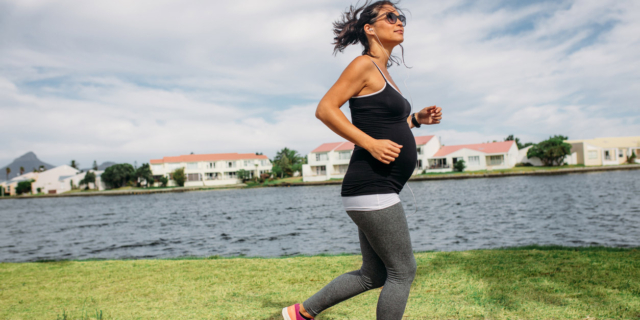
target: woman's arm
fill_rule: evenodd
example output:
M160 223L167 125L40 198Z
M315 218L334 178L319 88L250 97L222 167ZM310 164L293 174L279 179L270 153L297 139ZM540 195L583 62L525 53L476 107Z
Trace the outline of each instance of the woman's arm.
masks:
M321 100L318 105L315 116L337 134L370 152L376 159L386 164L388 164L398 156L402 146L392 141L384 139L378 140L371 137L353 125L345 116L340 109L351 97L357 94L368 85L368 77L375 68L369 57L364 56L360 56L350 63L333 86L329 90Z

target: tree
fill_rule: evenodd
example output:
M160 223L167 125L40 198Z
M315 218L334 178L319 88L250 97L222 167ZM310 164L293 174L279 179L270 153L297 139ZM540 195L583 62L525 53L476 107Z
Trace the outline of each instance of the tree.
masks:
M140 180L144 179L147 187L152 186L154 180L152 172L148 163L144 163L136 170L136 174L135 174L138 179L138 186L140 186Z
M534 145L528 150L527 155L528 158L538 157L543 162L544 166L562 165L565 157L570 154L572 145L564 142L568 137L560 135L556 135L546 140Z
M4 188L3 186L0 186L0 196L4 196L5 195Z
M244 170L245 169L241 169L237 171L237 178L242 180L242 182L246 182L245 181L250 179L250 171Z
M77 162L75 160L71 160L70 166L76 169L78 169L79 165L79 163L75 163Z
M23 175L25 171L24 167L21 166L19 170L20 170L20 175Z
M534 144L532 142L528 142L523 144L521 144L520 139L516 137L515 138L513 134L510 134L509 136L504 139L504 141L515 141L518 148L518 149L522 149Z
M632 154L629 156L627 156L627 163L630 164L634 164L637 157L636 152L635 154L635 150L632 150Z
M30 193L32 189L31 187L32 183L36 180L29 179L29 180L19 182L16 187L16 194L20 195L26 193Z
M44 165L40 165L38 169L41 173L42 172L46 171L46 167Z
M9 178L9 174L11 173L11 169L8 167L6 167L6 179L8 182Z
M278 151L272 162L274 163L274 167L276 163L280 169L280 175L282 179L285 176L293 176L293 172L301 170L301 166L304 162L304 158L300 155L299 155L297 151L286 148L281 149L283 150Z
M173 171L171 175L172 175L172 179L175 181L178 186L184 186L186 179L183 166Z
M87 190L88 188L89 190L89 183L94 183L94 187L96 182L96 177L95 173L91 171L87 171L84 178L79 182L79 185L85 185Z
M96 160L95 159L92 166L93 170L98 171L98 165Z
M113 188L118 188L124 186L135 177L135 171L131 165L127 163L123 163L121 164L116 164L107 168L101 176L102 181L106 184Z
M161 183L162 187L166 187L168 183L169 179L165 176L163 176L159 178L159 182Z
M466 162L462 159L459 160L458 159L454 165L454 170L459 172L463 172L466 167L465 163Z

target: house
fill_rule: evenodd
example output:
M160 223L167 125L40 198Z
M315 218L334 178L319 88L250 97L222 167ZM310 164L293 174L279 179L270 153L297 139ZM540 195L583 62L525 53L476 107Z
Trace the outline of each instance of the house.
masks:
M446 172L453 171L453 165L460 160L465 160L466 171L505 169L514 167L518 160L518 149L515 141L505 141L499 142L475 144L446 146L441 147L434 155L428 158L428 165L427 172Z
M581 164L587 166L616 165L627 162L627 156L631 156L634 152L638 156L640 156L640 136L632 136L630 137L618 137L572 140L564 141L572 145L571 151L572 155L568 160L568 164ZM635 162L640 163L637 157Z
M40 191L46 194L55 194L63 192L60 188L60 177L67 176L72 176L78 174L80 171L77 169L67 165L63 165L41 172L37 173L37 177L36 181L32 185L32 191L35 195L40 187Z
M151 170L156 180L161 177L166 177L170 179L169 186L176 186L175 181L172 180L171 173L178 168L185 168L186 181L184 186L204 186L234 184L242 183L237 177L238 170L245 170L249 172L251 178L271 171L273 166L266 155L257 155L253 153L222 153L220 154L195 154L167 157L160 159L150 160Z
M71 184L73 183L74 186L78 187L83 179L84 179L88 171L86 172L82 172L75 175L63 176L59 177L60 186L58 193L66 192L72 190ZM94 189L103 190L107 189L105 183L101 181L101 176L104 170L95 171L90 169L91 172L95 173L96 177L96 183L90 183L88 187L91 189Z
M16 190L18 183L25 181L32 180L36 180L38 176L38 173L34 172L29 172L22 175L20 175L11 179L7 181L3 181L0 185L4 190L4 194L13 196L17 195Z
M354 148L354 144L348 141L340 142L324 143L310 152L307 157L308 164L303 165L303 181L324 181L332 179L342 179L346 173L351 157ZM414 174L422 172L429 156L433 155L440 147L440 139L433 136L419 136L415 138L418 157Z

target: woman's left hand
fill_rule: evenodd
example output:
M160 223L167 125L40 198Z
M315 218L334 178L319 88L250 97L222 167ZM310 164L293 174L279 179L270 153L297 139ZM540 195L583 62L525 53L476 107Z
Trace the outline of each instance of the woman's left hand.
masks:
M434 106L425 107L416 114L416 118L420 124L430 125L434 124L438 124L442 118L442 108L438 107Z

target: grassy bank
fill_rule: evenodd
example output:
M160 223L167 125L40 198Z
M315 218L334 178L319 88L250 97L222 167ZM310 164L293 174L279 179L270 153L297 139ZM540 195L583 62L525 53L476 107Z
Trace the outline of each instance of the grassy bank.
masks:
M304 300L340 274L360 268L361 255L337 255L333 256L305 256L282 258L223 258L144 260L68 261L0 264L0 319L62 319L64 314L67 319L96 319L96 310L103 313L101 319L280 319L280 308ZM595 318L638 319L640 315L640 251L635 249L528 247L519 249L416 253L418 268L405 314L405 319L573 319ZM376 302L381 289L373 289L324 311L317 319L375 319Z

